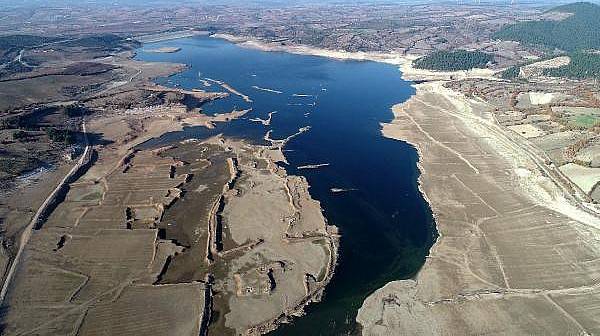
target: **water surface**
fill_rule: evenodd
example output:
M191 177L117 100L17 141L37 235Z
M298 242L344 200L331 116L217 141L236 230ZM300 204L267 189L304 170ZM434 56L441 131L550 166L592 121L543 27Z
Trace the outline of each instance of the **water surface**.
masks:
M392 121L391 106L409 98L415 92L409 82L402 80L398 68L392 65L361 61L341 61L319 57L246 49L225 41L206 37L194 37L148 44L144 48L179 47L181 51L169 54L146 53L140 50L137 57L142 60L187 63L188 69L180 74L157 80L160 84L188 89L224 90L216 84L205 88L203 79L208 78L225 82L251 98L254 102L248 103L236 96L207 104L202 108L210 114L251 107L253 111L240 120L219 124L215 130L198 127L189 127L180 132L169 133L146 144L154 145L187 138L199 138L217 133L261 143L266 131L272 130L272 139L284 138L297 132L300 127L310 126L310 130L291 140L284 149L289 165L285 167L289 174L304 175L308 180L312 197L320 201L328 222L339 227L342 234L339 265L322 301L307 308L307 315L279 328L273 335L342 335L356 332L355 316L366 296L390 281L412 277L422 265L435 236L430 210L417 188L417 151L405 142L382 137L380 123ZM266 119L270 111L277 111L270 126L250 121L250 117ZM299 165L330 164L318 169L296 169ZM252 86L283 92L280 94L259 90ZM349 190L341 193L331 192L332 188Z

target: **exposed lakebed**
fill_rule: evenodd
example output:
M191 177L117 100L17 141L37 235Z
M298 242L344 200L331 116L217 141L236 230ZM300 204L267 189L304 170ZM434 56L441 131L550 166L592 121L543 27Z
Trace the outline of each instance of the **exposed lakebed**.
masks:
M329 223L339 227L341 234L339 264L321 302L308 306L306 315L272 333L276 335L338 335L356 331L355 316L363 301L370 293L390 281L410 277L421 267L435 236L430 210L418 189L417 152L410 144L382 137L380 123L392 121L391 106L408 99L415 92L408 81L403 81L396 66L381 63L361 61L340 61L321 57L262 51L244 48L226 41L202 36L147 44L146 49L181 48L177 53L148 53L138 49L137 59L188 64L188 69L171 77L157 80L162 85L182 88L232 92L231 96L202 106L205 113L212 114L252 108L242 119L217 124L215 129L189 127L179 132L166 134L145 144L152 146L190 138L202 138L219 133L261 144L268 130L272 139L283 139L306 127L310 128L289 141L283 150L289 165L284 166L288 174L305 176L309 182L311 195L320 202Z

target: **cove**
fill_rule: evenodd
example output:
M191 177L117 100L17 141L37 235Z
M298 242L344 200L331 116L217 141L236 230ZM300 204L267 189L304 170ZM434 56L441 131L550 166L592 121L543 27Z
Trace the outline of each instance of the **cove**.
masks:
M226 41L207 37L193 37L147 44L137 52L136 60L181 63L188 65L186 70L170 77L157 79L157 83L167 86L212 91L225 91L212 80L222 81L251 98L249 102L235 95L203 105L204 113L228 112L233 109L253 108L244 118L219 124L212 130L202 127L190 127L151 140L143 146L155 146L190 138L202 138L219 133L261 144L265 135L269 130L273 139L284 139L307 125L310 129L289 141L284 151L289 164L283 166L289 174L305 176L309 182L311 195L320 202L329 223L338 226L341 234L340 255L334 276L321 302L308 305L305 316L298 318L274 331L271 335L335 335L354 334L359 331L354 319L363 301L368 295L388 282L413 277L423 264L436 235L431 212L418 187L417 151L407 143L382 137L380 123L392 121L391 107L408 99L415 92L410 82L403 80L397 66L367 61L341 61L321 57L262 51L244 48ZM178 53L148 53L143 50L162 47L182 48ZM268 119L269 113L273 111L271 123L267 125L249 120L255 118ZM297 169L302 166L328 164L315 169Z

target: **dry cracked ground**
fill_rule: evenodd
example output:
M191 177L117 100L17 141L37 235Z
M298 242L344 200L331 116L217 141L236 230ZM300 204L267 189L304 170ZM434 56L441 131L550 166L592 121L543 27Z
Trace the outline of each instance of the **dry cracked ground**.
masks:
M600 227L598 218L584 211L575 200L564 198L557 177L543 167L519 140L496 124L492 117L492 108L483 102L467 99L434 83L418 85L417 94L406 103L395 107L395 120L384 127L384 135L413 143L420 150L422 170L421 185L432 206L440 236L423 268L415 279L391 282L367 298L356 319L363 325L363 335L483 335L591 335L600 333Z

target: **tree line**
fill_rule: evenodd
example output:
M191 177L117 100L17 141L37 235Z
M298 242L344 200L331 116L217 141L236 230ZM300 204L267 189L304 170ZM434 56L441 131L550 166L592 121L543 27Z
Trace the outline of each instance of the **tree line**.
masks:
M564 19L560 20L527 21L509 25L504 27L493 35L495 39L515 41L531 45L541 46L552 49L558 49L569 52L580 50L600 49L600 6L590 3L581 2L557 7L549 11L549 13L572 13L572 15Z
M474 68L485 68L487 64L494 61L494 55L478 51L455 50L457 51L438 51L418 59L413 62L414 68L424 69L446 71L468 70Z
M568 65L553 69L546 69L544 74L555 77L565 77L577 79L594 78L600 79L600 54L591 52L577 52L570 55L571 61Z

